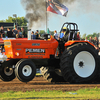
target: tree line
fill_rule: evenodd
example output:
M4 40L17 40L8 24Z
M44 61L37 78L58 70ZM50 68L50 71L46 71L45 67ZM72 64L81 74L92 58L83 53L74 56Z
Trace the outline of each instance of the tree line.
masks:
M26 17L17 17L17 22L18 26L24 27L22 26L27 26L28 21L26 21L28 20L24 18ZM0 22L5 22L8 23L6 22L11 23L16 23L16 18L9 16L8 15L8 19L2 20L0 20ZM42 34L47 33L43 30L40 30L39 33ZM55 33L52 31L50 31L50 34L53 35ZM24 28L27 33L27 27Z
M23 26L21 27L26 26L27 26L28 21L27 20L25 17L17 17L17 20L18 26ZM81 39L85 39L86 36L89 40L90 35L91 36L93 37L91 38L98 37L99 37L100 33L95 33L86 35L88 34L84 33L81 37ZM5 22L12 23L16 23L16 18L9 16L8 15L8 19L2 20L0 20L0 22ZM43 30L40 30L39 33L42 34L47 33ZM54 31L50 31L50 34L53 35L54 33ZM27 27L25 27L25 31L27 31Z
M89 39L90 35L92 38L97 37L97 39L100 35L100 33L95 33L86 35L88 34L84 33L81 38L81 39L85 39L86 36L89 41Z
M27 26L27 19L26 21L25 17L17 17L17 20L18 26ZM0 22L5 22L12 23L16 23L16 18L9 16L8 15L8 19L4 20L0 20Z
M8 16L8 19L2 20L0 20L0 22L12 23L16 23L16 19L17 21L18 26L22 26L20 28L24 26L26 26L25 28L24 28L27 33L27 22L29 22L24 18L26 17L19 17L15 18L10 16Z

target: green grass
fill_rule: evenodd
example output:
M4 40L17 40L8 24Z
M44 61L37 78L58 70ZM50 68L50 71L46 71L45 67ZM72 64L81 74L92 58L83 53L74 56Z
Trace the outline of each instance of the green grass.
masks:
M53 90L54 91L45 91L47 90L40 91L36 91L34 90L29 92L29 91L24 92L18 91L20 92L15 92L11 91L3 93L0 93L0 100L33 100L31 99L40 100L75 100L79 99L77 100L90 99L94 99L92 100L96 99L94 100L100 99L100 88L94 87L96 88L91 89L87 88L85 89L81 89L76 91L72 91L68 92L70 91L65 91L65 92Z

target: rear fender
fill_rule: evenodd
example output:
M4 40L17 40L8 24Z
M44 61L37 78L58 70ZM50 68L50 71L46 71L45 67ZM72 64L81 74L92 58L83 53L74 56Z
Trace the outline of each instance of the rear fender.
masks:
M82 41L77 40L73 41L70 41L66 42L64 46L67 47L76 43L80 43L85 42L83 43L88 43L94 47L94 45L88 41Z

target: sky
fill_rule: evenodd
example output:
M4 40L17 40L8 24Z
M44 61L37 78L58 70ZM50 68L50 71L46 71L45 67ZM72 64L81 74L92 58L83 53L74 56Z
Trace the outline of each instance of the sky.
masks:
M79 30L81 35L83 35L85 32L88 36L88 34L93 34L94 32L99 33L100 33L100 0L73 0L76 1L71 3L67 2L69 3L64 3L64 5L68 7L69 11L68 12L67 17L66 17L52 13L53 12L48 12L48 28L52 31L57 30L59 32L63 24L63 23L68 22L73 22L78 24ZM22 4L21 5L21 0L0 0L0 20L4 20L8 18L8 16L14 17L13 16L13 14L17 14L17 17L21 17L24 16L24 17L26 16L26 12ZM38 29L45 30L46 26L45 28L46 23L42 23L44 24L40 27L36 27L36 31Z

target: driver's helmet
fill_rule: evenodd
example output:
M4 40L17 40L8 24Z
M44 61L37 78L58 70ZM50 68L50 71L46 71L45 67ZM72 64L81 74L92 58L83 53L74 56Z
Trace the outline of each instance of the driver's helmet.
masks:
M62 29L64 32L64 34L68 34L69 33L69 29L67 27L63 27L63 29Z

